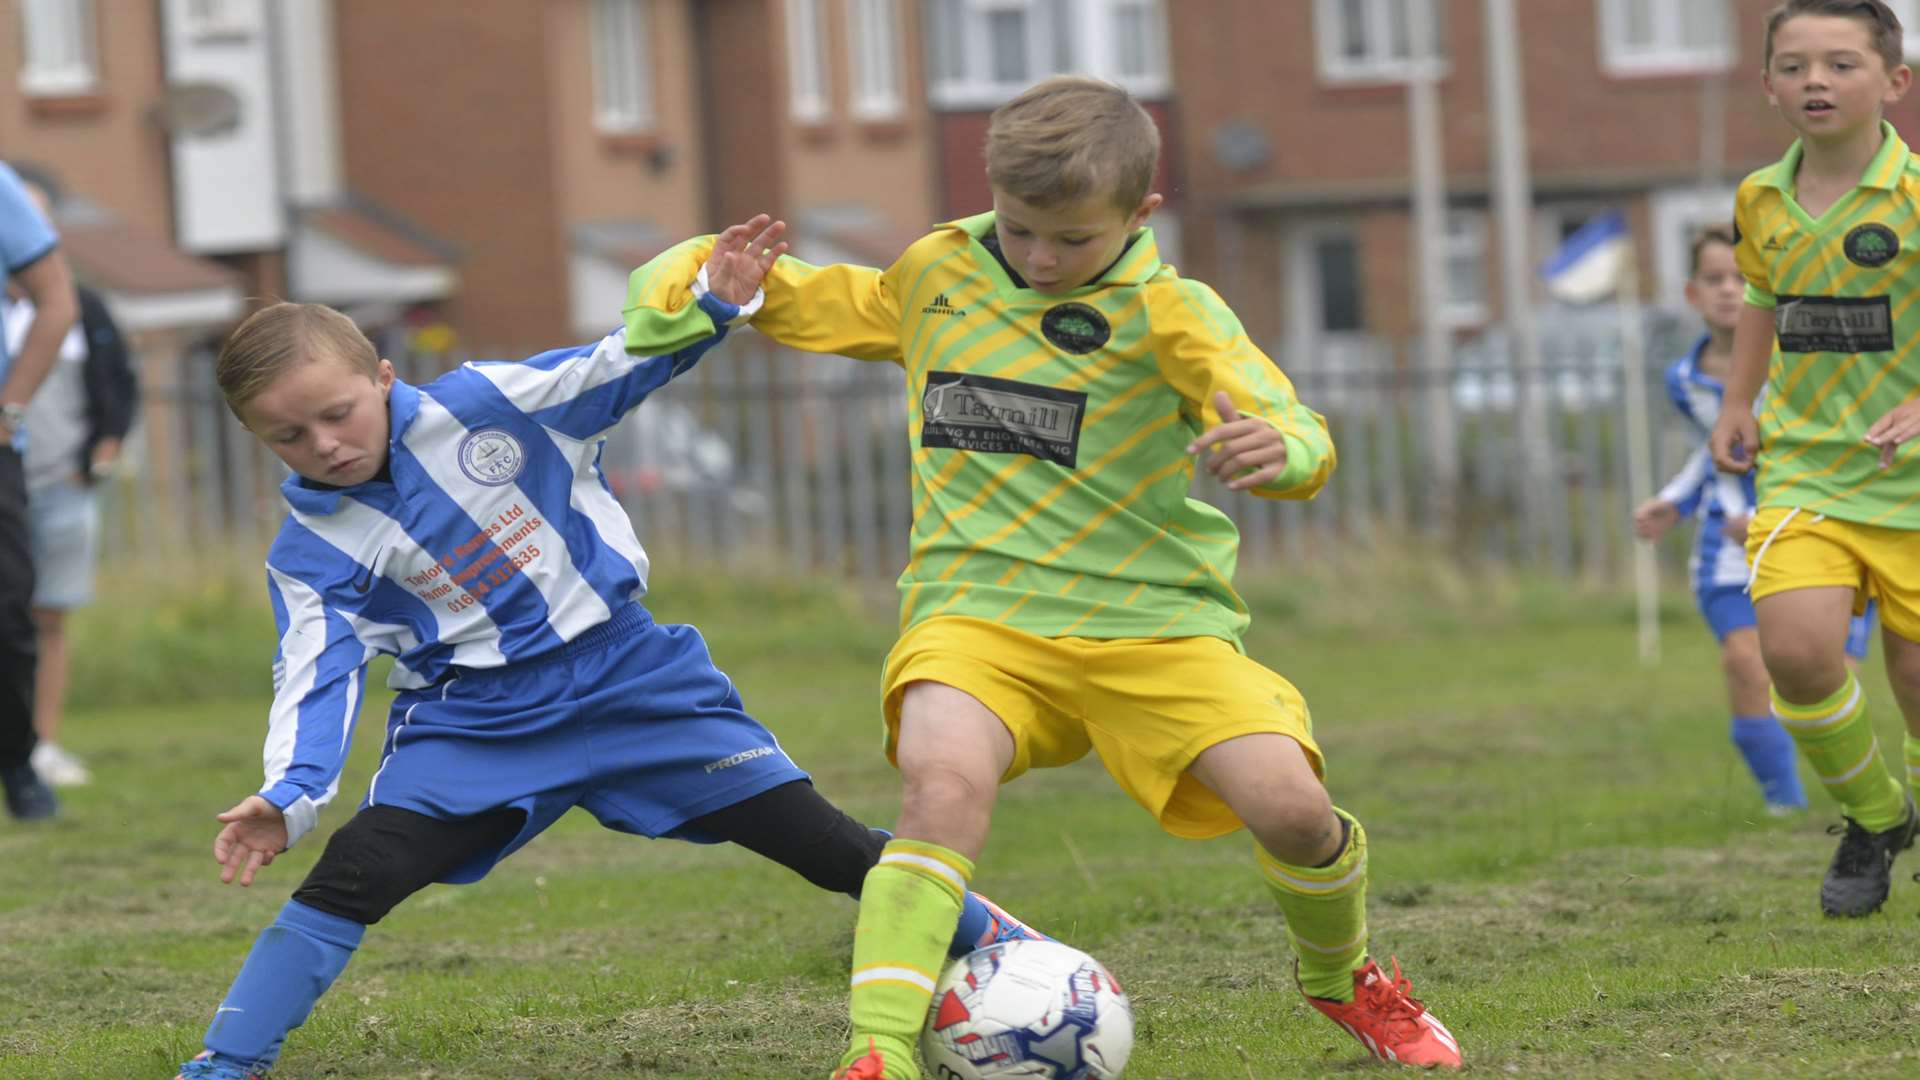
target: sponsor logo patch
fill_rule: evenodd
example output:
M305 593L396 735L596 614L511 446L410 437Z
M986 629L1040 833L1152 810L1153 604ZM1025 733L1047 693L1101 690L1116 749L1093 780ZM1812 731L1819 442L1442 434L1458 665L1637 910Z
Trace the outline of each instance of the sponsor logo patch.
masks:
M1848 232L1843 243L1843 250L1849 260L1862 267L1876 268L1886 265L1898 254L1900 247L1898 235L1890 228L1882 224L1870 222L1857 226Z
M1085 393L980 375L934 371L928 375L922 399L921 445L984 453L1025 454L1072 468L1077 463L1077 449L1087 398Z
M502 428L485 428L468 434L460 443L457 454L459 465L465 475L473 482L487 486L502 486L513 481L524 467L525 459L524 450L519 440Z
M1887 296L1859 297L1779 296L1773 313L1780 351L1797 353L1816 352L1858 353L1890 351L1894 347L1890 301Z
M1068 353L1083 354L1091 352L1106 344L1111 336L1111 328L1106 318L1092 306L1077 302L1068 302L1051 307L1042 317L1041 326L1043 335L1052 343Z

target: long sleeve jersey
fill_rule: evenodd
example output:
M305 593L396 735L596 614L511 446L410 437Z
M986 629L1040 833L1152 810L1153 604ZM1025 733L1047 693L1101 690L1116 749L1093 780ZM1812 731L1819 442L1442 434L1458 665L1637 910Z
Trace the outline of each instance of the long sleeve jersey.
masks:
M1751 514L1756 499L1753 473L1735 475L1716 471L1706 441L1718 418L1724 394L1723 383L1699 369L1699 359L1708 341L1704 335L1689 351L1667 368L1665 383L1670 400L1702 441L1657 497L1676 505L1683 515L1697 518L1697 533L1689 555L1688 574L1695 590L1746 584L1748 572L1743 545L1725 536L1726 518Z
M995 228L991 212L940 226L884 270L846 265L816 267L786 256L773 265L755 329L796 349L899 364L906 372L913 515L909 562L900 577L903 628L942 614L990 620L1038 635L1100 638L1216 636L1238 645L1248 611L1232 586L1239 534L1225 513L1188 495L1195 467L1186 444L1221 421L1214 396L1224 390L1242 416L1261 418L1282 432L1289 457L1284 472L1257 494L1308 499L1324 485L1336 461L1323 417L1301 404L1284 374L1249 338L1214 291L1161 263L1150 229L1138 232L1116 262L1094 282L1058 296L1021 287L980 240ZM685 242L635 272L629 287L629 327L651 337L651 322L686 306L711 239Z
M281 488L291 510L267 557L268 592L279 633L261 795L285 813L291 842L309 830L336 789L364 692L366 665L377 654L395 657L388 685L405 690L433 685L457 668L493 668L549 653L645 594L648 557L598 467L606 434L619 420L718 341L740 309L710 296L685 312L691 334L661 323L673 351L653 356L629 353L624 328L593 344L550 351L524 360L469 363L419 387L395 380L390 397L389 477L344 488L328 488L294 475Z

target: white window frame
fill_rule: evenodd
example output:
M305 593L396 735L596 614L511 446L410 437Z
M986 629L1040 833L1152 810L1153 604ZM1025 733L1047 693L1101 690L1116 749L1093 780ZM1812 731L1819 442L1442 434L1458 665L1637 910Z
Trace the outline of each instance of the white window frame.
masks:
M1655 39L1650 45L1628 43L1628 5L1637 0L1601 0L1597 6L1602 69L1614 76L1690 74L1730 70L1735 60L1733 17L1724 0L1685 0L1688 5L1718 4L1720 40L1708 43L1688 43L1681 40L1684 25L1682 5L1669 0L1646 0Z
M1682 291L1690 275L1691 242L1701 228L1712 225L1731 228L1735 191L1733 187L1702 188L1688 186L1655 190L1649 197L1650 220L1653 233L1653 261L1656 286L1655 303L1664 306L1680 307Z
M856 118L869 121L898 119L904 111L902 37L897 0L849 0L847 33L852 85L851 111Z
M656 125L652 39L652 0L592 0L589 17L595 104L594 123L597 130L611 135L650 132Z
M1490 319L1488 248L1488 222L1486 213L1454 210L1447 213L1442 243L1442 257L1445 279L1445 288L1440 311L1441 320L1450 327L1466 327L1482 325ZM1477 281L1475 296L1463 298L1455 290L1455 285L1466 280ZM1472 275L1462 274L1455 260L1472 260Z
M786 0L785 7L787 30L790 112L794 119L803 123L816 124L828 120L831 110L828 61L826 54L826 14L824 0Z
M1343 0L1316 0L1314 19L1318 71L1322 82L1330 84L1373 83L1404 83L1419 72L1414 57L1394 53L1392 43L1392 17L1395 7L1404 10L1413 3L1427 2L1432 5L1436 76L1446 75L1446 3L1442 0L1361 0L1367 55L1357 59L1346 56L1343 47Z
M1903 30L1903 55L1908 58L1920 57L1920 0L1886 0L1888 5L1899 19Z
M19 85L28 96L60 96L88 94L98 89L97 38L96 12L92 0L22 0L20 9L22 61Z
M990 107L1004 102L1049 75L1072 72L1109 79L1144 100L1164 99L1171 91L1170 65L1167 54L1167 0L923 0L930 100L938 108L963 109ZM992 14L1019 11L1027 20L1025 75L1015 80L994 77L993 41L988 27ZM1149 24L1140 73L1120 69L1120 19L1123 12L1135 12Z
M251 38L263 29L264 12L259 0L186 0L184 7L184 24L188 35L195 40L227 40Z
M1171 80L1167 46L1167 14L1165 0L1103 0L1089 5L1083 1L1076 26L1085 26L1086 54L1076 59L1083 64L1092 63L1093 73L1121 85L1140 98L1164 96L1170 89ZM1127 71L1122 66L1121 19L1128 14L1136 15L1147 29L1141 59L1145 65L1138 71ZM1069 16L1075 14L1069 2Z

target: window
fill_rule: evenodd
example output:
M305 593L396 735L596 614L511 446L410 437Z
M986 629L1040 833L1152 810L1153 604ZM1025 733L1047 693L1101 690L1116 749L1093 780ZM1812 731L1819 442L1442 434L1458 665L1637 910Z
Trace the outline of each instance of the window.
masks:
M1603 66L1611 73L1628 75L1643 73L1665 74L1724 70L1733 64L1733 50L1730 22L1725 0L1689 0L1685 3L1674 3L1669 0L1602 0L1599 8Z
M1442 318L1451 325L1475 325L1485 322L1489 316L1486 257L1487 229L1483 214L1454 212L1448 215L1442 247L1443 252L1445 283Z
M1655 302L1678 305L1683 288L1690 274L1691 245L1699 230L1708 226L1731 227L1735 190L1728 187L1704 189L1687 186L1653 191L1650 196L1651 225L1653 234L1652 255L1656 286Z
M1436 55L1444 55L1444 2L1440 0L1317 0L1316 29L1321 77L1329 82L1382 81L1403 81L1413 74L1412 42L1409 4L1420 2L1431 4Z
M1324 333L1360 332L1365 329L1363 293L1358 237L1347 231L1329 231L1316 236L1311 244L1312 266L1318 293L1318 329Z
M1168 67L1164 49L1164 38L1159 29L1165 24L1163 14L1154 0L1117 0L1110 7L1112 42L1112 75L1122 84L1166 79Z
M23 38L23 61L19 86L28 95L51 96L92 93L97 87L95 12L91 0L23 0L21 7Z
M593 0L590 25L595 90L595 127L606 133L646 132L655 126L655 110L649 30L650 0Z
M827 120L829 113L824 27L823 0L786 0L789 58L790 105L793 118L809 123L818 123Z
M850 55L853 65L852 113L862 119L890 119L898 116L903 109L900 34L897 19L897 0L852 0L849 23Z
M930 93L936 105L955 109L997 105L1044 77L1065 72L1085 73L1114 81L1142 98L1162 97L1169 91L1165 0L924 0L926 44L931 81Z

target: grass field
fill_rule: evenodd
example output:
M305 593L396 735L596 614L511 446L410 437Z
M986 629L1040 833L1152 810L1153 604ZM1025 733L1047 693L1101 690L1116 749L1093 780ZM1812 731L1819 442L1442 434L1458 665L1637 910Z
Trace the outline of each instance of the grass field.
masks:
M1837 816L1821 794L1805 820L1766 820L1730 745L1711 640L1678 597L1668 606L1665 665L1650 673L1635 665L1630 610L1616 598L1385 572L1358 589L1331 576L1248 590L1257 614L1249 651L1298 683L1313 706L1336 800L1366 822L1373 844L1371 914L1376 954L1397 954L1421 995L1461 1038L1473 1074L1544 1077L1915 1076L1920 1065L1920 856L1903 859L1885 912L1857 922L1824 921L1815 900ZM852 906L742 852L615 836L576 813L476 886L430 888L373 930L344 976L286 1048L278 1078L822 1078L841 1043ZM315 834L245 891L219 885L209 851L216 813L257 787L271 630L252 579L183 592L130 582L82 620L78 703L65 741L95 765L99 782L68 795L63 819L35 829L0 820L0 1076L11 1080L166 1078L191 1051L243 955L323 846ZM1281 925L1240 836L1196 844L1168 839L1091 764L1025 777L1005 792L977 884L1016 911L1104 959L1129 989L1139 1021L1130 1078L1265 1078L1364 1074L1377 1067L1294 992ZM699 624L748 701L831 798L872 822L889 820L893 779L878 752L874 687L893 624L888 599L757 583L688 585L694 571L662 559L657 614ZM322 833L338 825L363 791L380 741L376 699ZM1899 723L1876 663L1868 674L1883 745L1898 747Z

